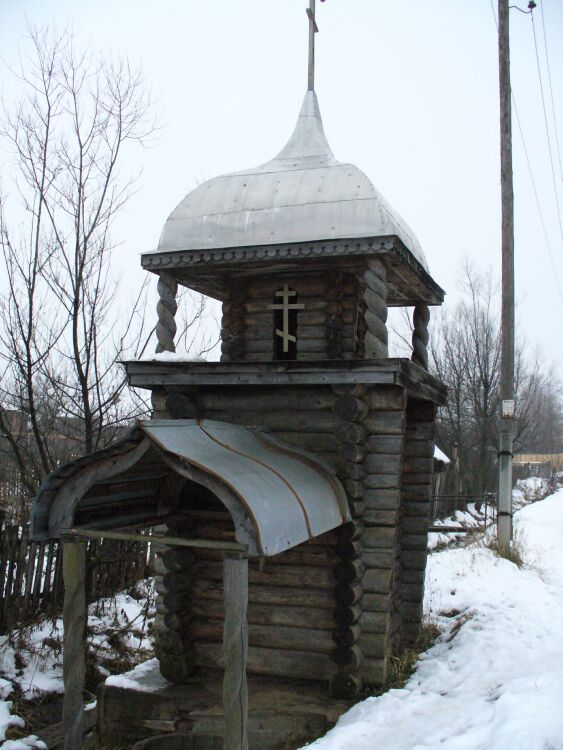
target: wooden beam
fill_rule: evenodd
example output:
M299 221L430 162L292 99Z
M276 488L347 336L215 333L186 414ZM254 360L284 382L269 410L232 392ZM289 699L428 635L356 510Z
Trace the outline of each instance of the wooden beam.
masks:
M63 551L64 604L63 609L64 640L63 661L64 696L63 715L64 750L83 750L83 736L82 721L84 708L83 701L83 694L85 678L85 639L86 617L85 579L86 561L86 548L84 542L64 541Z
M86 538L100 538L150 543L163 544L169 546L190 547L190 548L223 550L237 552L246 552L246 546L234 541L220 541L204 539L188 539L171 536L154 534L148 535L144 535L125 532L118 532L106 530L101 530L77 528L64 529L63 535L63 539Z
M248 720L248 694L246 672L248 653L248 630L247 617L248 595L248 559L241 554L224 553L223 578L225 614L223 636L223 643L225 667L223 689L223 701L225 728L223 750L248 750L247 724Z

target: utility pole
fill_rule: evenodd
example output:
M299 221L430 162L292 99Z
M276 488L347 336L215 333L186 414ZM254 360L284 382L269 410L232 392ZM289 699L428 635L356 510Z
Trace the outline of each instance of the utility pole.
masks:
M502 218L502 302L501 325L502 346L501 353L501 403L499 449L498 542L500 548L508 549L512 536L512 479L514 412L514 330L515 326L514 305L514 212L512 151L510 60L509 31L509 0L498 0L499 18L499 74L500 108L501 194Z

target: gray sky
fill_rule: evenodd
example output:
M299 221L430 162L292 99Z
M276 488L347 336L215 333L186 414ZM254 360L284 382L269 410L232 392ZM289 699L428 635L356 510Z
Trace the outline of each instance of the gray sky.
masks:
M317 4L318 21L316 86L327 137L337 159L357 164L418 235L434 277L454 301L460 261L466 257L500 275L500 217L497 49L496 29L490 0L329 0ZM306 88L307 42L306 0L164 0L160 4L137 0L2 0L0 7L0 47L3 59L13 63L25 34L25 22L72 24L83 42L142 63L148 83L159 102L163 125L155 145L126 164L133 171L143 168L140 190L115 224L114 236L123 242L114 255L132 290L141 281L138 252L155 249L166 217L185 194L200 181L225 172L258 164L274 156L290 135ZM514 122L514 158L516 209L516 284L520 333L563 367L563 303L549 256L518 129ZM530 17L511 10L512 84L560 284L563 288L563 241L557 216ZM558 126L563 116L563 1L542 0ZM549 124L553 126L543 43L542 19L539 6L535 14ZM563 212L563 186L552 127L556 182ZM4 96L17 96L17 87L2 74Z

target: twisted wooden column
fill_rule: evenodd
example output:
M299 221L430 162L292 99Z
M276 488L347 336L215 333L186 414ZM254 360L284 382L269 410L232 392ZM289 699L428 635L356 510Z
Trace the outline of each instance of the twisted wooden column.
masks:
M63 716L64 750L81 750L83 743L82 721L83 715L83 694L85 678L85 654L86 600L85 596L86 546L84 542L63 542L63 569L64 591L63 619L64 631L63 666L64 693Z
M157 343L156 354L165 351L175 352L175 347L174 340L177 329L175 318L177 307L176 297L178 285L175 279L171 273L164 271L160 273L157 288L159 296L159 300L157 304L157 314L158 318L156 326Z
M223 579L225 614L223 636L224 659L225 663L223 690L223 704L225 725L224 750L248 750L247 722L248 718L248 697L246 671L248 651L248 629L247 620L248 590L248 559L239 554L225 553Z
M369 359L379 359L388 357L388 334L386 325L387 315L387 298L386 269L380 260L371 257L368 261L368 268L364 273L364 281L366 285L364 293L364 301L366 306L365 315L365 320L367 328L365 335L365 349L364 358Z
M413 323L414 325L412 337L412 344L413 350L411 359L416 364L428 371L428 351L427 347L429 340L428 326L430 318L430 314L428 306L424 302L415 306L413 316Z

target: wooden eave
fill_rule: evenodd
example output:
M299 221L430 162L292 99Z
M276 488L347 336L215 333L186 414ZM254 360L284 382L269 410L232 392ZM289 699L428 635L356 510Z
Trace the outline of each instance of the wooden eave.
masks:
M152 389L156 388L175 389L214 386L234 387L239 386L306 385L338 385L359 383L374 385L397 385L406 388L411 396L442 405L446 404L446 388L441 382L417 365L406 359L388 359L384 360L329 360L313 364L299 361L281 362L268 361L260 362L184 362L130 361L124 362L129 383L133 387Z
M221 300L226 299L228 282L232 277L245 278L281 273L326 271L328 263L331 269L363 270L366 257L377 255L384 259L387 271L387 281L389 292L387 302L389 306L411 306L421 302L431 305L441 305L444 299L444 292L398 237L375 237L361 240L356 239L233 248L225 248L197 251L192 250L182 251L145 253L141 256L142 268L156 274L166 271L172 274L180 284L203 294Z

